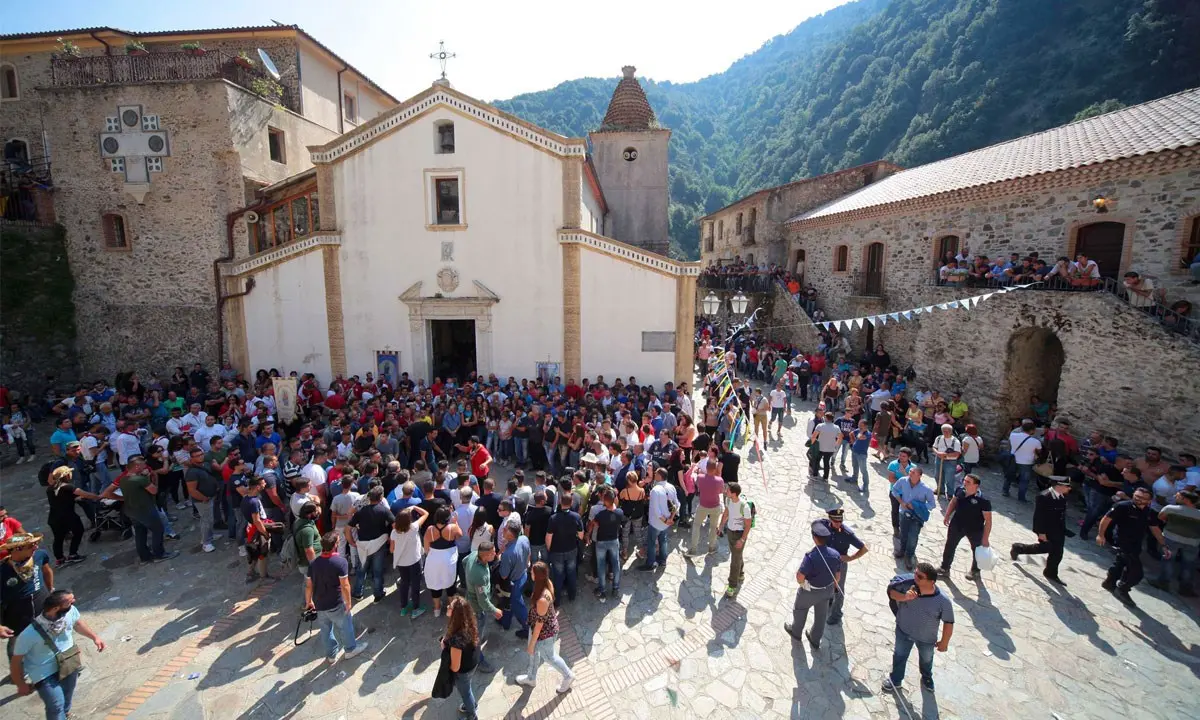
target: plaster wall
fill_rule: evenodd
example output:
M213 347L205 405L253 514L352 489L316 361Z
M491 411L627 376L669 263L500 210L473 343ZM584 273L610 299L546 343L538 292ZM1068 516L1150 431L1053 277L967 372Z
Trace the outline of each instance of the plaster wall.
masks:
M257 286L243 299L246 333L250 366L246 370L248 375L260 368L278 368L284 375L293 370L301 373L312 372L325 383L332 378L330 361L328 336L324 331L327 322L322 252L316 251L306 253L253 274Z

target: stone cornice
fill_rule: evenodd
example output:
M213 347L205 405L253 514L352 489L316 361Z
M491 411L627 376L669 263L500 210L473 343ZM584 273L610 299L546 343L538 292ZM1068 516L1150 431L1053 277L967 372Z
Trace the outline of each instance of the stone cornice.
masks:
M335 234L326 234L322 235L312 235L276 248L253 255L237 263L226 263L221 266L221 273L227 277L237 277L272 266L282 263L295 257L326 246L340 247L342 243L342 236Z
M905 212L924 211L941 207L995 199L1028 192L1040 192L1070 186L1102 183L1124 177L1171 172L1182 168L1200 166L1200 148L1190 147L1050 172L872 206L809 219L799 218L784 224L790 230L813 229Z
M560 245L579 245L599 251L626 262L659 272L675 276L689 275L698 276L702 265L698 262L679 262L621 242L578 229L560 229L558 236Z
M559 156L585 158L586 154L586 142L580 138L568 138L559 136L462 94L439 86L435 87L322 146L309 146L313 164L330 163L367 145L423 114L440 106L445 106L480 122L493 127Z

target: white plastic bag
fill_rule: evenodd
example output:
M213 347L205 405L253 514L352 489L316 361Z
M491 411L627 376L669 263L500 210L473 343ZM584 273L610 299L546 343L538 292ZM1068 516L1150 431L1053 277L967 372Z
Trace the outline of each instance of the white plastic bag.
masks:
M975 548L975 561L981 571L990 571L994 569L1000 560L994 550L990 547L981 545Z

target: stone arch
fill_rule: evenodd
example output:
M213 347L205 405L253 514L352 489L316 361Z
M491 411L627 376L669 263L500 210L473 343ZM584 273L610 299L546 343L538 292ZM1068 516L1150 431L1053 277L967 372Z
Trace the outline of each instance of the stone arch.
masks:
M1043 327L1023 327L1015 330L1010 336L1006 345L1005 398L1005 414L998 419L998 432L1007 435L1010 420L1029 416L1031 395L1037 394L1042 401L1054 405L1058 403L1058 393L1065 356L1063 344L1054 331Z

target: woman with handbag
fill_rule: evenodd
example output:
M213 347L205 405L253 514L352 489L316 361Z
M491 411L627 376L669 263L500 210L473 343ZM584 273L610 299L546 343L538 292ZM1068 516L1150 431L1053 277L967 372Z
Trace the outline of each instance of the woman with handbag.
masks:
M455 596L450 599L447 611L447 629L440 641L442 651L441 662L432 693L435 698L448 698L452 688L457 689L462 701L459 707L460 720L476 720L476 702L471 683L471 676L479 662L479 633L475 614L464 596Z
M44 602L42 612L16 639L11 666L11 676L19 695L29 695L36 689L44 704L46 720L65 720L70 713L73 695L81 666L81 649L75 644L74 635L76 631L93 642L98 652L103 652L105 644L81 618L79 611L74 607L75 597L70 590L58 590L51 593ZM24 681L27 674L29 682Z

